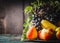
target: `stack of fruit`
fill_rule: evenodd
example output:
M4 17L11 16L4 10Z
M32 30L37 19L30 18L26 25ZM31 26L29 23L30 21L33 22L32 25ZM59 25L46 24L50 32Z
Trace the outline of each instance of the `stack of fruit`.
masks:
M26 20L24 24L24 28L21 40L28 39L29 40L33 40L37 39L42 40L47 40L56 39L60 39L60 2L55 0L43 0L45 1L41 0L37 0L37 2L31 3L31 6L27 6L24 10L25 14L30 14L30 18L28 15L28 20Z

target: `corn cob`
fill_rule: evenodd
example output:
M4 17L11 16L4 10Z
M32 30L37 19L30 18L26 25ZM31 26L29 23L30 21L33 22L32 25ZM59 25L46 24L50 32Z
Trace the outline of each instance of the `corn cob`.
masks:
M56 26L48 21L49 20L42 20L41 23L42 26L47 29L52 29L54 30L58 27Z

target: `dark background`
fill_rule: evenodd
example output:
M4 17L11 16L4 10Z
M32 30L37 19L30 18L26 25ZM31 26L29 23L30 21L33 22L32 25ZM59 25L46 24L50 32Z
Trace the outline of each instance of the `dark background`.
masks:
M23 11L26 6L30 4L29 3L33 2L33 0L0 0L0 34L22 34L23 26L24 18L28 17L24 14L24 12Z

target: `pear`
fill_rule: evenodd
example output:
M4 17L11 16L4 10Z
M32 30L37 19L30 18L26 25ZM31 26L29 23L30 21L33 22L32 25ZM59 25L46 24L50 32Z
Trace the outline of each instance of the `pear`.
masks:
M56 33L57 40L58 39L60 39L60 31L59 29Z
M56 35L57 39L60 39L60 27L57 27L55 31L56 31Z
M30 40L35 40L33 39L37 38L37 31L35 27L36 26L31 26L28 30L26 34L26 38Z

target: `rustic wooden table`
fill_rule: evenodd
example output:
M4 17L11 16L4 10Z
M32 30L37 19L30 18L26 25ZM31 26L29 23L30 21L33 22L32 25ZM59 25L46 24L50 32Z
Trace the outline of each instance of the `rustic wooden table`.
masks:
M49 40L49 41L37 40L31 41L33 40L28 41L30 40L20 41L21 35L16 35L6 34L2 34L4 35L0 35L0 43L60 43L60 41L58 40Z

